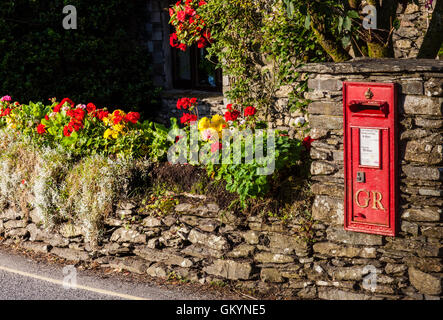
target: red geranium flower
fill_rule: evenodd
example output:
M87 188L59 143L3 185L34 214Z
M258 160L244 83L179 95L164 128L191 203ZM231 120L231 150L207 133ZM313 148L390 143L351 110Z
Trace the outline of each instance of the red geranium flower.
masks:
M193 114L184 113L180 120L181 120L182 125L183 124L189 124L189 123L197 121L197 116Z
M73 131L74 131L72 127L68 125L66 127L65 125L63 132L64 136L69 137L70 137Z
M37 127L37 130L38 134L42 135L43 134L46 132L45 125L41 124L40 123Z
M181 22L185 22L186 15L185 11L178 11L177 14L177 19Z
M172 33L170 36L170 45L173 47L178 47L179 43L178 42L178 38L176 33Z
M256 108L252 107L253 106L250 106L246 107L246 108L244 112L245 117L254 116L256 113Z
M92 103L88 103L86 107L86 109L88 113L89 114L96 111L96 106Z
M137 112L130 112L124 117L125 122L130 122L134 124L138 123L137 122L140 118L140 114Z
M213 153L217 151L222 149L222 143L218 142L213 142L215 143L211 144L211 152Z
M61 108L66 102L70 104L72 109L73 107L74 109L74 103L71 99L67 98L64 98L58 105L54 107L53 111L57 113L59 112Z
M302 143L306 150L309 151L311 149L311 145L313 141L316 141L313 139L309 136L308 136L306 137L305 137Z

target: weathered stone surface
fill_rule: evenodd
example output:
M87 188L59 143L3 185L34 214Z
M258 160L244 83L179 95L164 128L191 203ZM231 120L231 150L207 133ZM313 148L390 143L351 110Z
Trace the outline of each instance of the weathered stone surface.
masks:
M424 87L424 91L425 95L430 97L433 96L443 96L443 81L440 77L440 79L436 78L432 78L425 82Z
M146 243L146 236L145 234L141 234L135 230L127 229L123 227L118 229L112 234L110 241L118 242L121 243L125 242L136 243Z
M401 167L404 173L405 173L408 178L422 180L440 180L442 176L443 170L443 168L429 167L422 167L409 165L405 165Z
M109 266L116 269L125 270L139 274L144 274L146 271L148 266L146 261L142 259L135 257L127 257L123 258L116 258L112 259L109 263Z
M254 253L255 249L255 247L251 245L245 244L240 244L227 254L228 257L233 258L246 258L250 256Z
M289 236L284 234L276 233L270 233L268 236L270 241L269 246L273 252L276 248L280 252L286 254L291 254L295 252L298 255L302 255L302 256L306 255L308 250L308 246L306 242L300 239L295 236Z
M360 248L352 246L337 245L333 243L327 242L322 242L318 243L315 243L313 247L314 252L324 255L336 257L347 257L351 258L355 257L370 258L376 258L376 252L375 248Z
M442 280L441 276L436 276L429 274L423 272L415 268L411 267L408 271L410 283L420 292L425 294L434 295L438 295L442 292L442 288L441 284Z
M343 199L344 197L344 187L340 185L336 184L316 183L311 186L311 190L314 194L319 195L326 195L334 197Z
M232 260L216 260L213 264L204 268L203 271L209 274L222 277L227 279L234 280L247 280L250 278L252 271L252 267L250 263L237 262Z
M183 257L179 255L174 252L172 252L165 250L159 250L151 249L145 246L146 247L138 247L133 250L134 254L139 256L148 261L155 262L161 262L167 265L175 265L187 268L191 267L193 264L191 260Z
M221 251L209 248L203 245L197 244L193 244L189 246L188 246L181 251L183 254L199 258L206 258L211 257L220 258L224 255Z
M418 234L419 228L417 224L416 223L412 223L407 221L402 221L401 224L401 231L412 234L413 235L417 236Z
M31 242L27 241L22 243L22 247L28 250L41 253L48 253L51 247L44 243L38 242Z
M333 173L337 170L336 166L332 163L323 161L313 161L311 165L311 174L314 175L328 175Z
M404 273L407 269L407 266L402 264L397 264L387 263L385 268L385 272L388 274L400 274Z
M320 115L309 115L309 119L310 125L313 128L319 128L326 129L339 130L343 129L343 117L334 116Z
M261 253L257 253L254 257L254 260L260 263L290 263L294 262L294 258L293 257L281 254L276 254L268 252L259 252Z
M421 234L428 237L442 239L443 237L443 227L435 226L422 226L421 229Z
M199 217L190 215L183 215L181 216L180 216L179 220L184 223L190 226L194 226L192 227L198 226L200 219Z
M8 238L24 238L28 236L29 234L28 230L25 228L15 228L17 229L13 229L7 230L5 232L5 237Z
M167 270L164 265L159 263L156 263L147 268L146 273L151 276L154 277L163 278L163 279L167 277Z
M344 217L344 209L343 200L339 199L335 199L331 197L325 196L316 196L313 204L312 211L312 215L313 219L323 221L321 222L329 223L332 225L343 225Z
M365 294L345 291L344 290L321 287L319 288L318 289L318 296L320 299L329 300L370 300L375 299L369 295Z
M438 116L443 114L442 108L443 102L443 98L438 98L418 96L408 95L406 96L402 96L400 104L403 106L404 111L406 114L421 115L431 115Z
M419 117L415 117L415 124L418 126L429 129L435 129L442 128L443 126L443 120L434 119L430 119Z
M110 218L106 218L104 222L105 224L109 226L120 227L123 225L124 221L125 220L120 219Z
M188 203L181 203L183 204L179 204L175 207L175 211L178 213L193 215L204 217L216 217L220 210L219 206L218 205L213 203L202 205L195 205Z
M73 238L78 237L84 235L84 233L80 226L70 223L66 223L61 225L59 231L62 236L66 238Z
M393 238L385 247L392 250L399 251L411 252L416 254L421 257L437 257L441 248L441 245L416 241L410 239L400 238Z
M258 244L259 242L259 238L260 234L258 231L250 230L249 230L243 233L242 234L242 235L245 241L249 244Z
M158 227L162 225L161 220L157 218L153 217L146 217L145 219L144 217L142 224L146 227Z
M204 233L200 232L195 229L192 229L190 233L189 232L188 240L193 243L197 243L208 247L217 250L224 250L229 248L229 245L227 241L223 236L219 236L212 234Z
M314 78L308 80L308 88L311 89L322 91L336 91L341 90L342 86L342 81L336 79L330 78L323 79L321 78Z
M220 223L213 219L201 219L199 222L198 227L203 231L210 232L214 232L216 229L220 224Z
M284 282L284 279L279 271L280 270L278 270L274 268L262 268L260 274L260 279L265 282L279 283Z
M436 146L426 143L422 141L418 141L414 140L415 141L409 141L406 145L405 160L410 161L433 165L441 163L443 160L443 148L441 144Z
M429 258L417 257L411 256L413 257L406 257L403 259L404 263L410 267L413 267L420 270L424 272L435 272L433 273L442 272L443 270L443 265L440 258Z
M56 247L51 249L50 253L58 256L67 260L77 262L82 261L86 261L89 259L89 255L86 252L67 248L60 248Z
M423 209L414 208L408 209L403 212L401 216L402 219L410 221L436 222L440 221L440 216L442 212L442 209L435 207L429 207L427 208L421 208Z
M25 228L26 226L26 222L23 220L10 220L4 223L4 228L7 230L15 229L20 228Z
M29 217L34 224L40 225L44 223L44 217L40 215L39 211L36 209L34 209L29 212Z
M327 270L328 274L332 277L333 280L337 281L346 280L350 280L357 281L361 280L364 274L367 274L367 272L364 272L364 266L354 266L352 267L340 267L328 268Z
M423 94L424 90L422 81L403 81L405 82L401 82L401 92L402 94L421 95Z
M120 256L129 254L131 251L129 248L125 247L122 246L117 243L113 242L111 242L106 244L101 248L100 252L103 254L107 255L111 255Z
M339 102L312 102L308 107L308 113L311 114L331 115L336 116L342 116L343 114L343 104Z
M383 244L383 238L382 236L360 233L347 231L342 228L335 228L331 227L327 229L327 240L337 242L354 245L360 245L375 246Z
M14 220L18 219L22 217L22 214L14 208L9 208L4 211L0 213L0 219L5 220Z

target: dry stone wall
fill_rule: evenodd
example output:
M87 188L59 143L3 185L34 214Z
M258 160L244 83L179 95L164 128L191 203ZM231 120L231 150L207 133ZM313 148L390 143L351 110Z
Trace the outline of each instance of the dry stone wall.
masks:
M76 263L93 262L101 266L114 268L154 277L180 279L209 284L228 282L250 294L301 299L442 299L442 263L443 151L443 63L438 61L394 60L365 61L357 60L349 63L307 65L301 71L310 73L308 98L312 101L309 107L309 118L313 142L311 152L312 191L315 195L310 236L305 233L306 221L300 214L288 221L258 216L236 215L220 208L202 195L184 194L174 195L180 202L169 215L152 217L149 212L139 212L139 204L128 202L118 204L115 210L104 222L101 241L90 243L80 227L66 222L51 230L43 229L42 220L33 209L28 214L13 206L0 212L0 239L3 244L18 244L27 249L57 256ZM400 231L396 238L345 231L343 227L344 207L342 84L343 80L371 82L394 82L399 84L399 136L400 208L399 213Z

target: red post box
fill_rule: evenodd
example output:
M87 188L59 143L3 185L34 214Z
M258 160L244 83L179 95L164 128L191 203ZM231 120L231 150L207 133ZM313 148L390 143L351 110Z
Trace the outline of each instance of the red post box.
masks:
M363 83L343 82L344 124L344 157L345 179L345 219L344 224L345 230L391 236L396 235L397 204L398 200L397 187L397 87L392 83Z

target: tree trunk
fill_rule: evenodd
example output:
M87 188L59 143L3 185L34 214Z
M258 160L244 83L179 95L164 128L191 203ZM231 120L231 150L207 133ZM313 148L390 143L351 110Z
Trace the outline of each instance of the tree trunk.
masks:
M367 42L369 57L374 58L393 57L394 55L391 30L393 27L393 22L396 17L396 12L398 5L398 0L383 0L381 7L378 0L368 0L367 3L376 7L377 11L377 30L368 30L369 39Z
M320 18L317 15L313 10L310 10L311 21L310 25L319 43L326 52L333 60L335 62L341 62L346 61L352 59L351 55L346 51L333 35L333 34L326 30L324 21Z
M435 59L443 42L443 0L437 0L432 16L432 19L429 26L418 54L417 58L424 59Z

